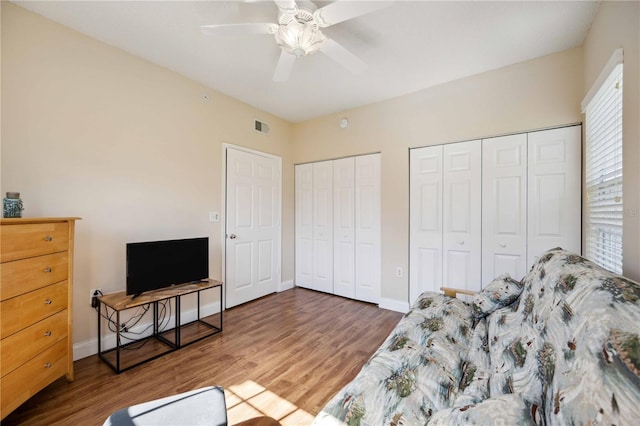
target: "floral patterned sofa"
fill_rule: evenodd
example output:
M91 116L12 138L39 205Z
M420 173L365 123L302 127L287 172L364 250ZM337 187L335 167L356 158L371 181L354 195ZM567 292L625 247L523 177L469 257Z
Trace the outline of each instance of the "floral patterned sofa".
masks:
M469 303L437 293L427 292L421 296L355 378L330 401L316 417L314 424L385 425L456 425L479 424L522 425L526 424L625 425L640 425L640 284L606 271L582 257L557 248L543 254L520 283L506 275L498 277Z

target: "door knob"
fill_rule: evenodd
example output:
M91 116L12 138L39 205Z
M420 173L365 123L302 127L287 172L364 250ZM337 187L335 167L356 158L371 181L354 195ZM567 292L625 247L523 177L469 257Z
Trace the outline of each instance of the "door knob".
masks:
M500 245L500 247L504 248L508 245L504 242L502 242L498 245Z
M460 245L464 245L464 240L460 239L459 238L458 242Z
M238 237L234 234L230 234L229 237L231 239L235 239Z

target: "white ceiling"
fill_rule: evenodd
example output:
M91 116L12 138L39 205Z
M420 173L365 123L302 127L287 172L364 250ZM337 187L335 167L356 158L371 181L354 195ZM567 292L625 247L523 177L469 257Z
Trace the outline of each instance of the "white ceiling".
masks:
M582 45L598 6L595 1L447 1L443 2L397 0L390 7L325 29L324 33L350 50L368 64L368 69L360 75L353 75L325 55L318 53L297 60L290 79L282 83L274 83L271 78L280 53L273 36L256 35L219 38L203 35L198 28L202 25L235 22L277 22L277 8L272 1L13 1L18 5L97 39L172 70L214 89L292 122L297 122L417 91L432 86ZM319 7L331 2L317 1Z

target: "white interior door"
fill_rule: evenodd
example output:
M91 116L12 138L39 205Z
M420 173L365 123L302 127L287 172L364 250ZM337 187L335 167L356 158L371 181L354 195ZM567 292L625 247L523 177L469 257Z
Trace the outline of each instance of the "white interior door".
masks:
M313 169L312 164L295 165L295 269L296 285L307 288L312 288L313 284Z
M581 125L528 133L528 259L527 264L532 265L539 255L547 250L558 246L576 253L581 253Z
M526 274L528 265L526 253L527 239L527 134L518 134L483 140L482 215L482 230L483 286L487 286L495 277L508 272L514 279L519 280Z
M319 291L333 293L333 171L333 161L324 161L322 162L313 163L313 269L312 288Z
M280 159L274 157L227 147L226 152L226 225L225 270L226 306L230 307L276 292L279 279L280 252Z
M471 141L444 145L443 152L443 275L442 281L444 286L477 291L481 290L481 154L482 146L480 140Z
M410 304L413 304L420 294L425 291L438 291L442 284L442 198L443 174L442 169L443 145L410 150Z
M379 304L380 294L381 259L380 232L380 154L370 154L372 155L359 156L355 158L355 299Z
M355 298L355 179L355 162L354 157L333 160L333 192L334 196L333 217L333 223L334 229L333 233L334 243L333 257L334 271L334 294L350 298Z

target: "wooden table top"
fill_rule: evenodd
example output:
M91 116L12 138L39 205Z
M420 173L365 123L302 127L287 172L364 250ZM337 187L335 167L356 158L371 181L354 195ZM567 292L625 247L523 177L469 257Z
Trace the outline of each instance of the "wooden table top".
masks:
M98 297L99 301L117 311L120 311L154 302L188 294L215 287L222 286L223 282L216 280L208 279L200 282L180 284L152 291L145 292L134 298L134 295L126 295L125 291L106 294Z

